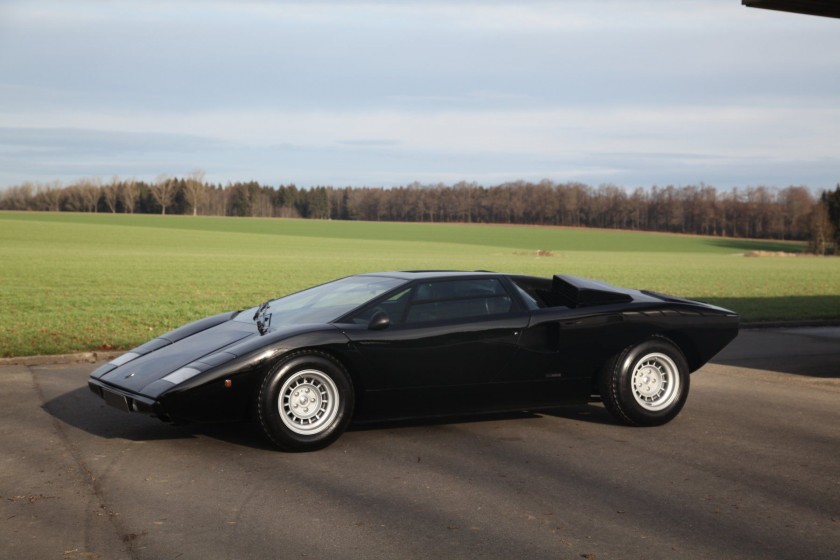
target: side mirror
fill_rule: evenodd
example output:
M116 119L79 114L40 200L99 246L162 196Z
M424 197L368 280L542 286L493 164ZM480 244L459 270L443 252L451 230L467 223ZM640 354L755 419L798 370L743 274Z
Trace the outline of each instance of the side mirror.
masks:
M390 324L390 319L388 315L383 311L377 311L372 317L370 321L368 326L368 330L383 330L387 328Z

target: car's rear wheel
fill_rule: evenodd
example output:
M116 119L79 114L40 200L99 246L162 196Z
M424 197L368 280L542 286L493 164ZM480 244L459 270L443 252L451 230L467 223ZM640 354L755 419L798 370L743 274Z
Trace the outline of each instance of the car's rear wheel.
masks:
M274 444L287 451L306 451L320 449L332 443L344 432L352 417L354 399L351 379L342 364L326 353L315 351L301 351L286 356L271 369L264 379L257 400L258 416L264 431Z
M645 426L663 425L673 419L684 406L689 391L690 377L687 362L679 348L668 339L656 336L638 345L629 346L607 363L600 373L599 384L602 399L607 409L620 421L628 425Z

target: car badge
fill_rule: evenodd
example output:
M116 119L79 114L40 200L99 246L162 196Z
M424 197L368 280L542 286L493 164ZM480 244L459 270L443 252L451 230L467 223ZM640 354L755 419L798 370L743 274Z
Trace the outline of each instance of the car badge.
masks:
M125 380L126 379L130 378L136 375L134 374L137 372L132 372L125 376Z

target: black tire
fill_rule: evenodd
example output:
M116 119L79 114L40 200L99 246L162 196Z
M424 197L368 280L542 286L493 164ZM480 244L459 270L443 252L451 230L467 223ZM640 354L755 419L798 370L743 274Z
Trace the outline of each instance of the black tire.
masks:
M346 429L352 417L354 402L352 381L341 363L328 354L317 351L301 351L289 354L275 364L263 380L257 399L257 409L260 423L265 433L278 448L288 451L310 451L323 448L334 442Z
M606 408L621 423L636 426L655 426L665 424L678 415L687 400L690 383L689 369L684 355L676 345L666 338L657 336L637 345L629 346L608 362L600 372L599 385L602 400Z

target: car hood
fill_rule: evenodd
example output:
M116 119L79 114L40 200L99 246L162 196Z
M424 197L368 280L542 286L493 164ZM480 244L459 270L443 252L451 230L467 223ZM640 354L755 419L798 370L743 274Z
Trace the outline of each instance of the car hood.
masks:
M91 377L126 390L142 394L145 387L182 367L251 337L259 336L255 325L228 320L219 324L173 341L165 335L139 347L134 352L151 346L152 350L121 365L106 364L93 372ZM235 358L231 353L227 358Z

